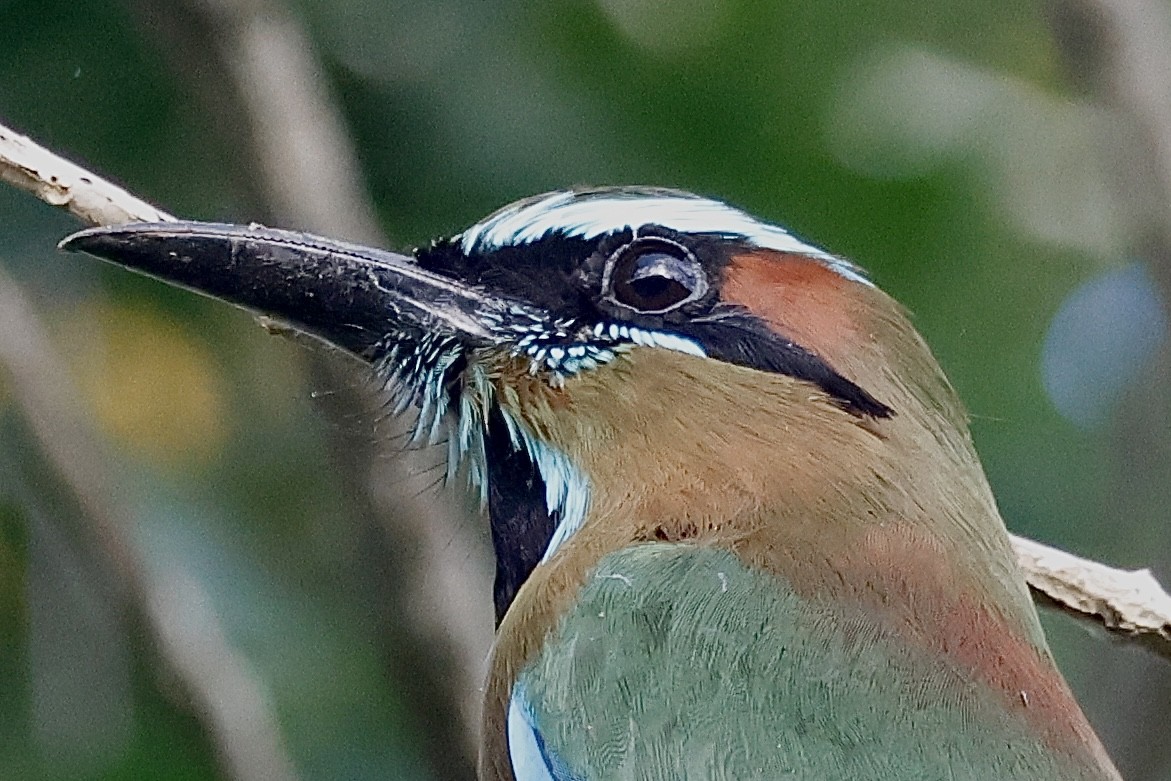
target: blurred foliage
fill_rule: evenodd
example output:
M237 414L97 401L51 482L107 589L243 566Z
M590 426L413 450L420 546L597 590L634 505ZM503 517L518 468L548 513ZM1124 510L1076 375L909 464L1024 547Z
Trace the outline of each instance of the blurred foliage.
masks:
M1080 286L1132 263L1133 228L1123 219L1108 149L1114 118L1066 87L1043 18L1032 3L894 1L879 4L750 0L664 5L646 0L551 3L484 3L473 0L300 0L295 9L306 23L359 148L366 181L386 229L402 247L454 232L515 197L577 183L646 183L681 187L732 201L870 269L877 282L907 305L973 414L973 433L1012 530L1126 566L1151 566L1171 580L1171 464L1166 339L1156 339L1096 423L1064 419L1047 396L1040 359L1052 318ZM243 314L83 259L58 256L53 244L74 226L67 218L9 189L0 189L0 261L34 297L87 402L86 414L108 435L117 455L110 472L135 497L134 538L156 573L179 566L201 582L232 638L269 690L302 779L428 778L418 739L424 702L404 699L390 674L396 633L383 625L368 539L345 511L345 488L315 396L341 391L306 378L302 347L269 337ZM242 122L222 122L198 61L182 61L151 33L152 4L7 0L0 1L0 118L179 215L243 221L258 215ZM88 642L67 624L94 600L83 577L67 595L48 588L53 570L79 556L68 540L45 549L44 497L58 489L19 477L37 457L0 378L0 764L5 778L214 778L214 759L164 681L148 680L133 637L115 694L128 704L128 727L73 764L45 732L45 701L60 710L87 699L84 674L38 675L47 636ZM1171 713L1171 669L1049 615L1054 649L1128 779L1171 778L1171 748L1153 736ZM95 632L120 637L116 618ZM1126 318L1126 301L1102 318ZM1095 382L1074 372L1067 382Z

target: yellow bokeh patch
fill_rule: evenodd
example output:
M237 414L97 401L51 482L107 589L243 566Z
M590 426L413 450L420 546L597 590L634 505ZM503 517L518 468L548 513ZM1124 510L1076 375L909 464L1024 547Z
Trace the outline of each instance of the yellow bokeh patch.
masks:
M121 445L166 468L184 468L206 463L222 449L229 431L223 370L205 345L162 312L136 307L98 304L81 313L81 321L95 324L95 332L71 340L85 343L72 355L81 391L88 400L99 426Z

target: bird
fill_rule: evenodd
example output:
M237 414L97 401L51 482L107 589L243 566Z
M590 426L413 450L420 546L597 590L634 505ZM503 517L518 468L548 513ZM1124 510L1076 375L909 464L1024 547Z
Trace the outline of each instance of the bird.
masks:
M402 412L413 407L415 440L446 445L448 478L465 475L485 506L497 565L492 598L498 623L484 690L479 777L485 781L599 781L603 779L1007 779L1064 780L1121 778L1054 661L969 432L965 408L905 310L858 266L722 201L671 189L623 186L562 189L517 201L453 236L403 254L265 226L190 222L138 223L87 229L64 239L62 246L265 315L365 361Z

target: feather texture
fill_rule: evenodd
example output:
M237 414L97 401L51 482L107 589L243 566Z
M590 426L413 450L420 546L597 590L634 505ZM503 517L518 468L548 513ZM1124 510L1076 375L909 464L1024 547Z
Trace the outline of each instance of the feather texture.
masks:
M1048 743L1021 701L1007 708L1000 692L985 682L973 682L964 667L892 632L865 610L830 599L803 597L774 575L752 570L728 550L686 544L646 543L605 556L539 653L520 673L517 684L530 711L527 721L543 748L541 771L556 779L704 779L789 778L860 781L898 779L1095 779L1102 774Z

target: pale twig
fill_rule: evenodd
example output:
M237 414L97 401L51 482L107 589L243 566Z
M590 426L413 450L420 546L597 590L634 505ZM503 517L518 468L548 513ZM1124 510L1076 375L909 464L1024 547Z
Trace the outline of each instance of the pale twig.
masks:
M19 133L0 125L0 179L20 189L31 193L46 203L63 208L84 222L96 226L138 221L143 222L172 221L173 217L130 194L123 189L50 152Z
M83 511L77 519L96 543L105 569L113 574L117 599L147 634L158 664L180 685L220 758L226 777L240 781L291 781L298 776L286 751L266 691L245 660L229 643L216 614L195 582L177 563L168 564L166 578L152 573L140 558L124 519L132 515L114 480L107 472L105 454L79 411L82 407L67 370L36 315L15 283L0 273L0 363L10 379L10 390L44 451L76 497ZM174 218L0 125L0 178L94 225L146 220L166 221Z
M1012 541L1019 563L1034 594L1069 613L1101 624L1110 631L1142 644L1164 657L1171 659L1171 597L1161 586L1148 569L1130 571L1113 568L1022 537L1012 536Z

